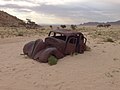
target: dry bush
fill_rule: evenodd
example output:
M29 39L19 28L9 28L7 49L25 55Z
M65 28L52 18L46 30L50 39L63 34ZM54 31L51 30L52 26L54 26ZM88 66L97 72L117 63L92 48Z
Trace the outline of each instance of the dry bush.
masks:
M113 42L115 41L111 38L107 38L103 41L108 42Z
M91 51L91 48L88 46L86 46L86 50L84 51Z

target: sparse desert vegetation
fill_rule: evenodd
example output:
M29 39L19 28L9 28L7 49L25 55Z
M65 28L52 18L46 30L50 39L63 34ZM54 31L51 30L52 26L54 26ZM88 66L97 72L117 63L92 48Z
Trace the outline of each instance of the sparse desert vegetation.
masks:
M84 26L84 29L80 29L80 31L85 32L83 31L88 32L88 35L90 35L90 37L94 38L92 39L97 39L98 38L102 40L102 41L111 42L117 41L120 40L120 27L118 26L113 26L115 27L107 28L99 28L93 27L93 30L90 26L90 28L87 27L86 29Z
M17 37L19 36L28 37L38 35L38 36L45 35L50 31L48 30L43 29L45 30L42 29L44 28L32 29L27 29L23 27L20 28L14 27L15 28L11 27L0 27L0 37L3 38Z
M76 26L76 29L73 30L78 31L85 33L88 37L89 36L93 39L97 39L98 37L101 41L106 42L112 42L120 40L120 27L118 26L114 26L109 28L101 27L103 28L98 28L94 26ZM4 38L17 37L21 36L24 37L40 36L43 35L43 36L48 34L48 33L51 29L51 28L47 27L35 29L27 29L24 27L0 27L0 38ZM66 29L70 29L72 30L74 29L70 28L72 26L66 26ZM53 29L58 29L55 27L60 27L58 26L52 26L52 30Z
M74 87L71 89L75 90L77 85L78 89L82 88L80 87L92 86L90 90L101 90L106 87L109 88L105 90L114 90L114 89L109 89L114 87L115 89L116 90L119 90L120 86L120 33L120 27L118 26L111 27L107 28L101 27L103 28L98 28L94 26L77 26L76 30L82 32L87 38L87 48L84 54L75 53L71 53L71 57L70 55L58 60L53 56L50 57L49 60L48 64L40 63L27 57L23 55L19 55L22 53L22 49L23 47L27 42L35 40L39 38L43 39L42 35L48 35L49 30L55 29L59 26L52 26L52 28L48 27L45 27L37 29L33 29L6 27L0 27L0 76L1 74L0 81L0 85L4 85L5 87L14 87L16 88L12 90L17 90L19 86L21 90L30 86L29 90L33 90L34 89L39 90L46 85L47 87L50 87L50 90L59 90L59 85L64 86L64 89L67 89L66 86L69 88ZM71 29L69 25L65 28L69 28ZM18 78L19 82L15 80ZM39 37L34 37L34 36L38 36ZM113 42L114 40L114 43L110 43ZM88 88L87 90L89 90L89 87ZM45 90L49 90L49 88L48 89ZM42 85L40 84L43 83Z
M58 59L54 56L52 54L48 59L48 63L49 65L53 65L57 64Z

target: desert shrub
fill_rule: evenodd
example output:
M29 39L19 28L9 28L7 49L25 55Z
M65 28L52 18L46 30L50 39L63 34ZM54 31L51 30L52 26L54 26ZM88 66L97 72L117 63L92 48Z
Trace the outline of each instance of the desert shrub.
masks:
M59 25L63 28L66 28L66 25Z
M91 51L91 48L90 47L86 45L86 47L85 51Z
M25 34L22 32L18 32L18 35L16 36L23 36Z
M71 29L74 30L78 27L75 25L71 25Z
M52 54L48 59L48 63L49 65L53 65L57 64L58 59L54 56Z
M52 30L53 26L52 25L49 26Z
M71 51L70 56L78 55L80 53L76 52L72 52Z
M41 28L41 30L47 30L45 28Z
M113 42L115 41L111 38L108 38L104 41L107 42Z
M4 38L4 35L1 35L1 38Z
M97 35L102 35L101 32L98 32Z

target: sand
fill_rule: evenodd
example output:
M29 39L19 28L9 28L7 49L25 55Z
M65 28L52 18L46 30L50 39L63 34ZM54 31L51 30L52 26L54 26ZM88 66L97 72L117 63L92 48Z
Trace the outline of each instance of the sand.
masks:
M88 40L87 45L91 47L91 51L87 51L83 54L80 54L72 56L67 56L62 59L58 61L57 65L50 66L46 63L40 63L33 60L25 56L21 55L23 46L28 42L32 40L36 40L38 38L45 38L43 37L15 37L6 39L0 39L0 90L119 90L120 88L120 46L119 41L114 42L116 43L106 42L99 42L99 40L95 39L95 40L87 36Z

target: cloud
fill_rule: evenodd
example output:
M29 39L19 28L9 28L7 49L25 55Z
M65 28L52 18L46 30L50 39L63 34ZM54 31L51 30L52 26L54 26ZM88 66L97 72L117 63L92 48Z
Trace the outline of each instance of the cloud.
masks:
M36 3L28 1L30 0L23 1L25 0L1 0L0 3L0 5L15 5L22 6L33 7L39 5Z
M0 7L2 9L3 9L9 13L13 14L21 18L21 19L30 18L34 20L39 23L67 23L71 24L72 23L79 23L91 21L102 21L100 22L107 21L118 20L120 17L120 9L119 11L120 5L120 1L116 0L112 1L114 0L79 0L1 0Z

